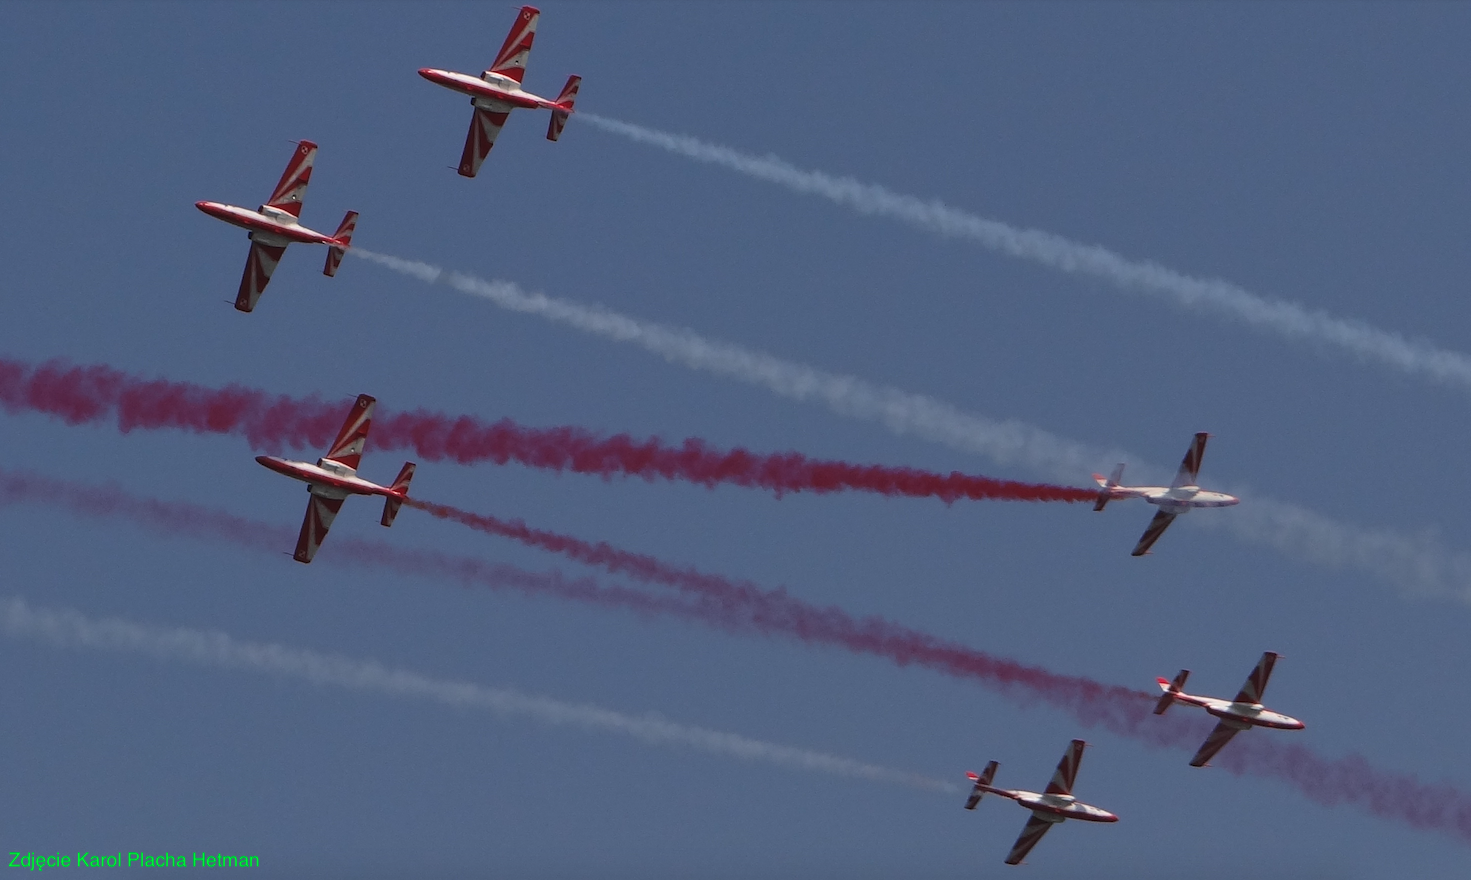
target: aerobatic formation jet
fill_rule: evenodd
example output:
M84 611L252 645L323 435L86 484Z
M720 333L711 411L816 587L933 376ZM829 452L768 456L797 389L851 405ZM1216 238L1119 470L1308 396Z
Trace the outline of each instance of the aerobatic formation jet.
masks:
M1119 485L1125 465L1120 462L1108 478L1096 473L1092 476L1101 488L1095 506L1095 511L1102 511L1110 500L1142 498L1159 508L1132 552L1133 557L1145 555L1178 515L1186 513L1193 508L1231 506L1239 503L1239 498L1223 493L1203 490L1196 483L1209 433L1200 432L1196 434L1170 487L1131 487Z
M489 153L509 114L515 108L550 109L552 113L546 137L551 141L557 141L574 107L581 80L581 76L571 75L557 99L549 100L523 90L521 85L540 14L538 9L527 6L520 9L517 19L492 65L479 76L431 68L419 69L419 75L434 83L469 96L474 110L458 170L461 176L473 178Z
M1260 702L1279 654L1265 651L1259 662L1235 698L1231 701L1187 694L1182 689L1189 675L1189 670L1181 670L1172 682L1158 677L1157 682L1164 692L1154 710L1154 714L1162 714L1176 701L1200 707L1220 720L1190 762L1190 766L1203 767L1239 732L1254 726L1278 729L1303 729L1306 725L1297 719L1265 709Z
M330 450L314 464L268 456L257 456L256 461L269 469L307 483L310 499L293 556L297 562L310 563L348 495L384 496L386 500L380 524L386 527L391 526L405 499L415 470L414 462L406 462L392 484L386 487L365 480L357 476L357 469L368 432L376 400L369 396L360 394Z
M1108 811L1076 800L1071 793L1086 742L1074 739L1059 764L1044 793L996 788L991 785L999 763L991 760L980 775L966 773L974 785L964 807L973 811L985 793L990 793L1009 798L1033 812L1005 860L1005 864L1018 865L1051 827L1071 818L1091 822L1117 822L1119 817Z
M348 211L335 233L329 236L301 225L299 219L317 151L317 145L309 141L301 141L267 202L255 210L211 201L198 201L195 206L208 215L248 230L252 244L235 302L235 308L243 312L251 312L290 243L325 244L329 246L323 274L334 277L349 245L359 213Z

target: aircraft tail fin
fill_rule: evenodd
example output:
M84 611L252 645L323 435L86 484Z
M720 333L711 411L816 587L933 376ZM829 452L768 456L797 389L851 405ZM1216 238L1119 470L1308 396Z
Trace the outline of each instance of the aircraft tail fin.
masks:
M398 497L390 496L386 498L381 523L385 527L391 527L403 503L403 497L407 496L410 483L414 474L416 466L414 462L405 462L400 472L389 488L396 493L399 493Z
M991 760L981 774L967 773L967 778L974 783L973 788L965 804L965 809L974 810L993 780L999 763Z
M348 210L332 239L340 244L330 245L323 272L328 277L334 277L348 248L357 222L358 212Z
M568 79L562 91L557 98L553 110L547 133L547 139L554 142L558 140L567 121L573 111L576 97L580 88L581 77L577 75L571 75Z
M1125 464L1119 463L1108 478L1096 473L1092 476L1101 488L1094 508L1095 512L1103 510L1112 496L1111 490L1119 486L1124 472Z
M1181 692L1190 672L1189 670L1181 670L1172 682L1162 678L1157 679L1158 684L1164 692L1157 702L1153 712L1157 715L1163 714L1175 700L1176 696Z

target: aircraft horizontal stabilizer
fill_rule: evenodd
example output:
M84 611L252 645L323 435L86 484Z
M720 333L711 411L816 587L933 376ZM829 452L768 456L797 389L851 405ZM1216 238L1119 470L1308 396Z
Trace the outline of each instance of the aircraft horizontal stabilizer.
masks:
M974 810L994 778L999 763L995 761L990 761L980 776L973 773L967 773L967 777L975 784L965 804L965 809Z
M1101 488L1094 508L1095 512L1104 510L1112 495L1111 490L1120 485L1125 465L1120 462L1106 480L1102 475L1094 473L1093 477Z
M406 462L390 487L392 490L406 497L416 466L414 462ZM381 523L385 527L391 527L403 503L402 497L386 497Z
M329 245L328 253L324 267L323 274L329 277L334 276L350 244L351 238L355 229L358 213L354 211L347 212L333 237L334 241L341 243Z
M1175 700L1176 695L1180 693L1190 673L1190 670L1181 670L1172 682L1161 678L1156 680L1165 693L1159 698L1153 712L1157 715L1163 714Z
M577 75L571 75L568 79L563 89L555 101L557 106L553 109L546 136L548 140L554 142L558 140L572 111L580 87L581 77Z

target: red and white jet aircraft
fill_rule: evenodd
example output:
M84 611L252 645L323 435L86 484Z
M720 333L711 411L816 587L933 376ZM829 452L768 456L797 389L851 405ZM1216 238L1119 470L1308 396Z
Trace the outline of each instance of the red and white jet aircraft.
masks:
M1110 500L1134 498L1142 498L1159 508L1132 552L1133 557L1145 555L1178 515L1186 513L1193 508L1227 507L1238 504L1240 499L1227 494L1200 489L1196 483L1209 433L1200 432L1196 434L1170 487L1130 487L1119 485L1125 465L1120 462L1108 478L1096 473L1092 476L1101 488L1095 506L1095 511L1102 511Z
M1071 818L1091 822L1117 822L1119 817L1109 811L1077 801L1071 793L1086 742L1074 739L1059 764L1044 793L996 788L991 783L999 764L994 761L989 762L982 774L966 773L974 785L965 805L966 810L974 810L984 794L990 793L1009 798L1033 812L1004 862L1016 866L1052 826Z
M518 108L552 110L552 115L546 137L551 141L557 141L574 107L581 80L581 76L571 75L556 100L549 100L523 90L521 85L540 13L538 9L528 6L520 8L517 18L493 64L478 77L467 74L431 68L419 69L419 75L434 83L469 96L474 110L458 171L461 176L473 178L489 152L512 110Z
M1297 719L1264 709L1260 701L1279 655L1273 652L1264 652L1259 662L1233 701L1187 694L1182 689L1189 675L1189 670L1181 670L1172 682L1158 677L1157 682L1164 692L1154 710L1154 714L1161 715L1176 701L1200 707L1220 720L1190 762L1190 766L1203 767L1239 732L1254 726L1278 729L1303 729L1306 725Z
M269 200L256 210L210 201L196 201L196 207L210 216L247 229L252 243L234 306L242 312L251 312L290 243L327 244L329 248L323 274L334 276L350 243L359 213L349 210L334 235L329 236L302 226L299 219L317 150L317 144L301 140Z
M310 499L293 557L297 562L310 563L348 495L385 496L385 504L380 524L386 527L391 526L405 499L415 470L414 462L406 462L392 484L386 487L359 478L356 473L376 402L373 397L360 394L330 450L314 464L268 456L257 456L256 461L269 469L307 483Z

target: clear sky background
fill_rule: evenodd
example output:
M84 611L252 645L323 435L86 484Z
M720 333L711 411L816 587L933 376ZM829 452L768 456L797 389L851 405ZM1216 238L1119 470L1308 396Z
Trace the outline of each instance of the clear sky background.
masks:
M416 76L426 65L477 73L490 62L515 14L512 4L0 4L0 355L33 361L62 357L153 376L446 411L853 460L1034 479L1046 476L904 437L348 259L335 279L321 277L322 249L292 246L253 315L230 308L248 247L243 233L193 209L200 198L254 206L268 195L298 138L321 146L302 221L326 232L355 208L360 245L676 325L1165 464L1177 461L1195 430L1214 433L1201 481L1241 490L1243 507L1184 518L1145 560L1127 555L1153 509L811 496L425 462L414 494L614 544L910 625L1018 660L1142 689L1186 666L1201 691L1230 697L1263 649L1283 652L1267 703L1309 722L1303 733L1252 731L1466 788L1471 607L1407 594L1385 578L1308 563L1192 522L1244 513L1255 490L1358 526L1392 528L1468 550L1466 394L825 203L623 140L572 118L560 143L545 142L546 114L516 111L476 180L454 174L470 113L465 100ZM1471 328L1466 301L1471 7L1447 4L546 4L525 83L553 96L569 72L585 77L578 107L875 183L1463 349ZM0 843L5 851L218 851L261 856L263 877L968 877L996 875L1027 814L995 799L968 814L955 797L792 771L594 733L169 661L0 639ZM0 508L5 590L39 604L363 657L430 675L597 703L945 778L999 759L999 785L1040 788L1070 737L1090 739L1076 794L1124 817L1114 827L1068 823L1033 851L1028 877L1451 877L1466 869L1465 843L1305 798L1278 781L1186 767L1188 752L1154 750L924 669L546 599L517 598L334 564L334 540L362 537L582 576L594 572L406 510L392 531L379 529L377 504L350 499L314 565L31 505ZM304 508L301 487L261 469L243 439L69 427L39 415L3 415L3 466L214 506L295 530ZM403 457L369 450L362 475L387 482Z

